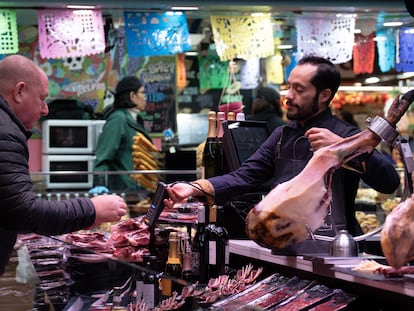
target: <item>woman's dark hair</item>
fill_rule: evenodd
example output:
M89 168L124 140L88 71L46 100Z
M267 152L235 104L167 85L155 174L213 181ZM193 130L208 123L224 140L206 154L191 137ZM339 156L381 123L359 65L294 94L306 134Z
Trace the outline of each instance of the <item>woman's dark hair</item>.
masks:
M130 96L130 92L136 92L142 87L142 83L137 77L133 76L127 76L118 82L115 92L114 109L125 108L130 108L135 107L135 104L131 101Z
M318 67L316 72L314 76L312 77L311 82L315 87L318 94L325 89L331 89L331 95L326 103L329 104L334 97L340 85L341 81L341 76L339 71L335 65L329 60L318 56L310 55L302 58L298 61L298 65L309 64L315 65Z
M274 112L277 116L282 117L283 113L280 104L280 96L278 92L274 89L270 87L262 87L257 90L256 97L252 104L252 114L256 114L260 112Z

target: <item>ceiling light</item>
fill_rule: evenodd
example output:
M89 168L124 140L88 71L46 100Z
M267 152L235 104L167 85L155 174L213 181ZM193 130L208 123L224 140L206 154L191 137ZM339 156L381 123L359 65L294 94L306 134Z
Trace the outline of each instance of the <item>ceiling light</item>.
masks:
M365 83L370 84L374 84L379 82L381 80L377 77L372 77L365 79Z
M175 6L170 8L172 9L170 10L186 11L194 11L199 10L199 7L185 6Z
M95 9L95 6L91 5L67 5L66 8L69 9Z
M384 22L383 25L385 27L397 27L402 25L404 23L400 22Z

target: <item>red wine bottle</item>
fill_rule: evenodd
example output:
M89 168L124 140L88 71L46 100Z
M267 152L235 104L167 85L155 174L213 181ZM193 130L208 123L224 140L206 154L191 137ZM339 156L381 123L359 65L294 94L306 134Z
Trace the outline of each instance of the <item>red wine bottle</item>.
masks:
M219 274L227 274L229 271L229 235L227 230L224 225L224 206L217 206L217 210L216 212L217 216L216 221L215 231L217 235L218 239L217 238L218 243L217 248L217 261Z
M209 278L216 278L221 275L225 274L229 272L229 237L228 232L223 225L224 221L224 206L218 206L212 205L210 212L210 219L209 224L206 229L209 243Z
M157 306L161 299L160 295L159 286L159 280L157 275L158 267L157 256L150 256L146 264L146 268L149 270L145 274L145 278L143 283L142 292L143 301L151 308Z
M209 207L209 221L206 227L206 239L208 243L208 279L215 278L219 276L219 268L217 254L218 256L218 237L216 233L216 226L217 206L213 205Z
M149 262L150 258L150 254L145 254L143 257L143 262L142 267L146 268L144 269L139 269L137 270L135 275L136 287L136 298L137 302L141 301L143 298L143 286L146 275L147 263Z
M206 208L202 205L198 205L198 220L196 228L196 232L193 241L192 246L193 268L193 276L195 280L199 280L199 283L206 284L208 277L207 273L208 255L208 247L206 239Z

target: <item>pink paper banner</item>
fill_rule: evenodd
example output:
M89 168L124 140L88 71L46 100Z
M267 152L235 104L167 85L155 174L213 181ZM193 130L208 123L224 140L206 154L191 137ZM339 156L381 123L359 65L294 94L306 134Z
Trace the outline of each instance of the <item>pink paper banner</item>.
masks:
M39 37L39 42L40 54L42 58L61 58L85 56L102 53L105 48L105 40L101 10L38 10L37 13Z

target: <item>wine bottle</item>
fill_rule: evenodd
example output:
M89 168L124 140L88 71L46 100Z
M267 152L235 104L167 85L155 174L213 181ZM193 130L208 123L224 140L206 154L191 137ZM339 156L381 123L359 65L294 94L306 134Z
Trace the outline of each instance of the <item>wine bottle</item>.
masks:
M224 206L217 206L217 214L215 230L217 237L217 258L218 270L219 274L227 274L229 271L229 235L227 230L224 225Z
M190 239L187 233L184 239L184 251L182 256L183 258L182 263L183 261L182 268L182 279L188 283L192 283L193 279L192 254L190 240Z
M208 178L213 177L220 174L220 163L222 162L222 158L220 152L219 145L217 141L216 116L216 112L210 111L208 115L208 133L203 152L204 178Z
M165 270L162 279L162 295L165 297L170 297L175 290L179 294L182 286L176 281L171 278L179 279L181 278L182 268L179 256L179 240L176 232L170 232L169 237L169 247L168 258L165 266Z
M217 123L217 138L219 141L222 140L223 134L223 126L222 124L225 119L225 113L223 112L217 112L217 117L216 115Z
M218 266L217 259L217 249L218 239L215 226L216 226L217 206L213 205L209 207L209 221L206 227L206 239L208 243L208 279L215 278L219 276Z
M236 114L236 120L239 121L245 121L245 114L242 112L240 112Z
M145 269L142 270L140 269L137 270L135 275L136 287L136 291L135 289L136 295L136 299L137 303L143 299L143 286L146 275L146 266L150 258L150 256L149 254L145 254L143 257L143 262L142 267L144 267Z
M233 121L237 118L236 117L235 113L231 111L232 112L228 112L227 115L227 120L229 121Z
M197 210L198 214L198 219L196 228L196 232L194 237L192 246L193 268L193 276L195 280L199 280L199 284L200 283L205 285L208 279L207 270L208 258L207 256L208 246L206 243L206 209L204 205L199 205Z
M122 299L122 287L115 287L113 288L112 303L112 308L121 307Z
M151 308L157 306L160 301L159 280L157 275L158 267L157 256L150 256L146 264L147 272L146 270L145 278L143 284L143 291L142 295L144 303Z
M217 115L217 139L219 152L220 156L220 161L218 164L218 170L217 175L222 175L226 172L226 168L224 155L223 148L223 136L224 132L223 127L223 121L225 121L225 113L223 112L218 112Z

